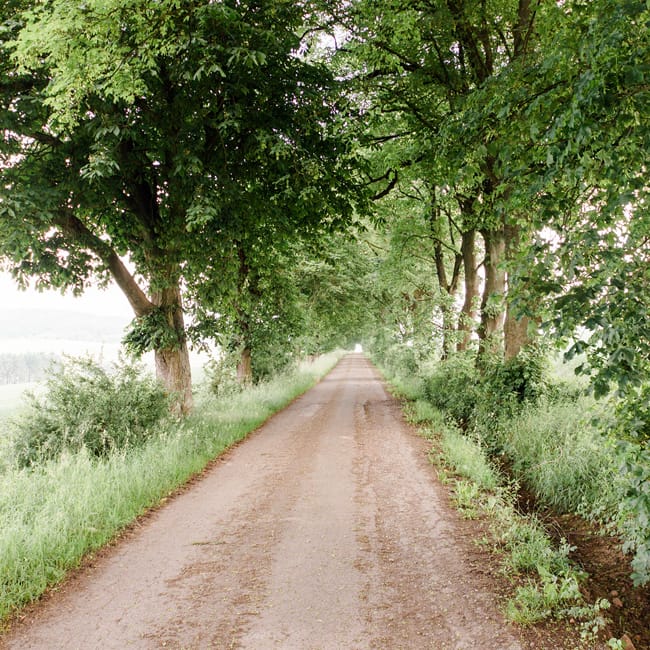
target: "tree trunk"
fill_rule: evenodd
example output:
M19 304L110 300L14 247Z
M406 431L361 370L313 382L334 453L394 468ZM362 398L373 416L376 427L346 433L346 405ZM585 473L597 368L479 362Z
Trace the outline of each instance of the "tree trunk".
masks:
M481 318L478 330L479 340L479 360L486 352L502 352L502 334L504 319L504 299L506 287L506 273L503 265L505 256L505 238L504 233L501 229L481 231L485 245L485 280L481 304Z
M532 329L530 328L531 320L528 316L517 313L509 299L504 327L504 336L505 358L507 360L517 356L521 349L533 341ZM523 228L520 224L507 224L504 230L505 235L506 257L509 263L514 261L520 248ZM509 271L508 278L508 291L509 297L516 292L514 288L515 276Z
M260 293L257 284L257 277L251 270L246 252L241 242L236 242L237 252L239 260L238 283L238 290L239 298L235 307L239 332L240 343L243 347L237 366L237 379L240 385L251 384L253 380L252 361L252 354L250 302L251 298L259 299Z
M242 351L237 367L237 380L241 385L250 384L252 383L252 359L251 350L249 347L245 347Z
M443 347L441 360L447 360L453 351L456 335L455 324L455 319L456 315L453 307L447 304L443 304L441 308L443 320Z
M442 314L442 333L443 339L442 360L447 359L453 350L456 334L455 315L455 300L458 289L462 263L462 252L454 250L453 224L449 224L448 234L452 245L443 246L444 228L442 222L442 217L440 209L436 202L436 188L432 187L432 200L430 222L432 236L434 240L434 256L437 276L441 297L440 307ZM445 250L449 251L450 247L453 255L453 266L450 279L448 278L445 254Z
M504 327L504 338L505 360L511 359L517 356L521 349L532 342L532 338L529 333L530 319L526 316L520 316L517 318L512 312L512 307L509 303L507 309Z
M179 348L155 350L155 359L156 375L173 399L172 411L180 415L186 415L191 411L193 404L191 385L191 371L188 350L185 342Z
M463 261L465 296L458 322L458 331L463 334L457 345L457 351L467 350L474 330L478 309L479 283L478 267L476 261L476 251L475 247L476 231L471 230L463 233L462 232L461 250Z
M191 371L188 348L186 339L180 288L178 286L167 288L154 294L152 302L165 313L168 326L174 330L178 337L179 344L168 348L155 350L155 359L156 375L173 398L173 411L180 415L187 415L191 410L193 405Z

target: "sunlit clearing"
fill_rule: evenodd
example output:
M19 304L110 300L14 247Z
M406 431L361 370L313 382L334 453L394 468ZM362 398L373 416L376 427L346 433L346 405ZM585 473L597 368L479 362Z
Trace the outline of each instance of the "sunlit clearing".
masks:
M358 343L355 345L354 352L357 353L362 353L363 351L362 345Z

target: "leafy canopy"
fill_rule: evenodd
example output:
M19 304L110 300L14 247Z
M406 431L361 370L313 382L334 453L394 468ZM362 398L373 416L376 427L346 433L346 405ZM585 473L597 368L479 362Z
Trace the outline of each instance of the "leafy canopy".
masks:
M336 85L325 66L305 60L298 32L309 17L307 2L207 2L92 0L82 3L57 0L49 3L29 3L17 22L7 10L1 40L0 98L3 160L10 162L1 169L3 192L0 204L0 242L3 255L20 280L34 275L44 284L81 291L92 276L106 280L115 267L114 255L128 256L135 266L134 279L153 292L182 283L192 286L207 266L218 269L233 238L278 242L296 232L311 234L346 221L352 212L350 147L337 128Z

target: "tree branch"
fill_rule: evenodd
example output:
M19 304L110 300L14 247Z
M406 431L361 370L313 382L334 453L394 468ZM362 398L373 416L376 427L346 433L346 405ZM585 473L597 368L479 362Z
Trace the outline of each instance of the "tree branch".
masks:
M398 172L394 170L390 170L386 173L389 175L392 174L392 177L385 188L370 198L374 201L381 199L390 193L394 189L398 182L399 178Z
M116 282L125 295L134 311L136 316L141 317L151 312L154 308L153 304L139 286L120 258L108 243L90 231L82 221L70 213L62 213L55 221L56 225L61 229L66 236L86 247L98 256L110 271Z

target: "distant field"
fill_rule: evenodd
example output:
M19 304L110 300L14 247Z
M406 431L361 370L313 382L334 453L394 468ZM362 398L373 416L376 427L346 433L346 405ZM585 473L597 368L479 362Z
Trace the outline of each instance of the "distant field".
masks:
M22 396L25 391L36 386L32 383L21 383L23 384L0 385L0 419L4 419L14 413L19 408L22 403Z

